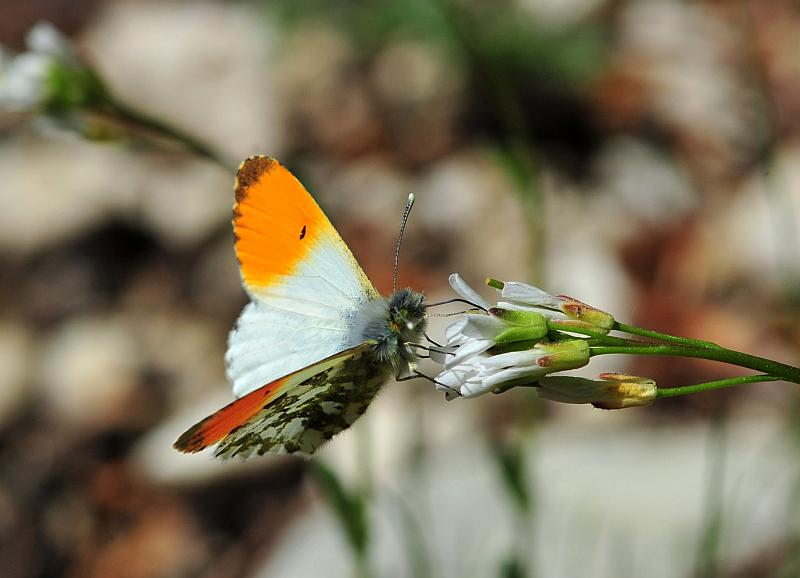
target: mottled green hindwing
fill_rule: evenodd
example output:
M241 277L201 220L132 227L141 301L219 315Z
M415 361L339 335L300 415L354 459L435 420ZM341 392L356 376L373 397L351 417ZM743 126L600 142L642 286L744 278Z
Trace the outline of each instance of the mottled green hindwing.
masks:
M391 373L391 365L378 363L371 351L366 350L345 360L297 385L269 404L242 425L231 432L217 445L216 456L224 458L239 457L246 458L254 454L275 453L312 453L337 433L349 427L361 416Z

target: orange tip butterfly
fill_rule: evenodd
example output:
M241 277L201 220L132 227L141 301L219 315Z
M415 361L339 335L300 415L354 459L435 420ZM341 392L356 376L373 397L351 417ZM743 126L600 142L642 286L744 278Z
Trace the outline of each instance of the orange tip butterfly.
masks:
M245 290L251 298L230 334L225 359L228 378L238 399L188 429L173 445L179 451L193 453L217 443L216 457L247 457L268 452L311 454L332 437L354 423L390 376L401 379L414 375L416 357L413 345L420 341L426 328L426 307L423 294L409 289L396 290L388 299L380 296L324 213L301 183L275 159L256 155L242 162L236 176L234 218L235 249ZM410 195L403 222L404 226L414 197Z

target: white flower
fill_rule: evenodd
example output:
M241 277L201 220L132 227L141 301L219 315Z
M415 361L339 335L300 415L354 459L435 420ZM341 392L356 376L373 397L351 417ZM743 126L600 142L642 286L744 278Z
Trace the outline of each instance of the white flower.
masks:
M459 356L445 364L445 370L436 377L437 389L444 391L449 399L457 395L466 398L476 397L489 392L497 393L518 385L532 385L540 378L554 371L579 367L588 362L588 347L583 340L571 340L567 342L553 343L543 342L523 351L515 351L491 355L484 350L470 355L461 356L461 350L458 351Z
M51 58L31 53L24 53L10 60L0 73L0 107L15 111L32 109L38 107L44 102L46 93L45 89L47 77L52 65Z
M74 66L80 66L80 63L68 39L56 28L50 22L42 21L34 25L26 37L26 45L30 53L38 54L43 56L47 56Z
M513 310L534 310L550 318L567 319L566 315L561 310L563 298L552 295L536 287L521 282L506 282L500 291L502 300L498 302L498 307Z
M12 57L7 55L0 59L0 109L15 111L28 111L42 107L52 95L50 86L51 76L59 66L77 69L81 67L80 62L64 36L49 23L40 22L31 29L26 39L27 51Z
M458 273L454 273L449 276L449 283L454 291L467 301L472 303L487 311L490 307L489 303L484 299L464 281Z
M468 312L458 321L450 325L445 332L446 344L439 352L432 352L432 358L444 365L443 371L436 377L437 389L444 391L449 399L456 396L475 397L488 392L499 392L517 385L532 385L539 378L551 372L584 366L589 360L588 344L582 339L572 339L550 343L546 338L548 331L547 319L568 319L564 312L552 310L560 303L559 299L528 285L514 283L505 297L510 301L498 303L498 307L493 307L464 282L457 273L450 276L451 287L467 301L484 310L479 313ZM515 307L504 307L512 302Z

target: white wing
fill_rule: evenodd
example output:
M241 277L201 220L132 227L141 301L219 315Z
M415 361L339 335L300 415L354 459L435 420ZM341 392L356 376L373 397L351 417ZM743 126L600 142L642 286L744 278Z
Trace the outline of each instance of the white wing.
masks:
M330 250L317 252L303 265L295 276L284 276L281 281L264 290L250 292L253 301L246 306L229 336L228 348L225 358L228 378L233 385L234 396L241 397L265 384L358 344L361 336L350 335L355 315L362 304L375 298L375 294L365 291L352 267L333 246Z

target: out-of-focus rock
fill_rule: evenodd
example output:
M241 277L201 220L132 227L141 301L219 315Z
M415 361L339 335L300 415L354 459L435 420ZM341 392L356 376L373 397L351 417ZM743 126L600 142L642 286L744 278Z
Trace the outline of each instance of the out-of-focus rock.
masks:
M200 240L230 219L233 200L232 175L207 162L184 159L168 164L155 157L131 155L115 145L92 143L63 134L59 140L46 140L33 137L19 137L0 144L0 173L4 178L3 187L9 194L0 195L0 247L13 253L26 254L45 248L71 236L75 236L113 217L124 219L140 219L169 245L182 247Z
M488 155L475 150L467 150L449 156L431 167L421 178L416 188L418 206L414 217L432 230L439 231L453 239L454 252L452 266L467 278L482 280L488 276L506 279L525 279L530 270L532 254L532 239L525 211L523 199L528 192L519 192L508 174Z
M763 81L774 111L772 122L777 124L776 131L781 134L796 134L800 126L800 59L796 58L800 50L800 10L797 4L792 2L761 2L748 5L748 15L761 71L764 75Z
M374 108L363 79L356 72L356 56L349 41L331 27L317 23L299 25L291 31L276 70L276 84L281 87L281 98L287 107L288 133L297 139L297 144L312 143L337 155L351 156L375 148L381 136L378 112Z
M210 2L187 3L183 2L146 3L119 2L106 5L107 9L82 38L87 51L115 93L141 110L158 116L201 138L234 158L243 158L259 151L277 155L281 145L279 113L274 95L275 84L272 72L271 34L267 21L247 5Z
M395 147L409 160L419 162L429 160L446 152L456 139L456 121L463 105L463 93L465 82L462 70L446 57L442 49L437 50L432 45L409 41L399 41L390 44L378 55L374 63L372 81L386 106L386 111Z
M65 137L57 141L21 136L0 142L0 171L3 181L3 192L0 196L0 246L6 251L23 254L37 250L79 233L114 214L127 214L135 206L138 180L134 160L118 147L90 143L77 138Z
M643 80L650 109L661 125L676 134L689 164L699 171L701 178L718 178L729 174L737 165L750 158L763 144L766 133L762 118L758 116L757 96L733 65L733 56L741 42L736 32L725 20L712 15L710 6L669 0L646 0L628 4L622 14L617 64L635 71L635 75Z
M214 480L238 476L244 472L273 467L280 467L287 460L296 459L285 456L257 457L246 461L238 460L223 461L213 457L213 448L194 454L182 454L171 446L181 434L197 422L233 401L233 397L227 384L218 381L215 391L197 391L192 399L186 399L178 411L150 430L146 434L137 444L131 458L136 467L151 481L164 484L192 486L204 484Z
M0 324L0 425L13 416L15 411L20 407L26 396L26 388L29 384L29 375L32 365L33 340L29 332L20 323L2 320Z
M159 163L144 175L140 191L140 202L141 216L147 223L168 245L180 247L190 246L200 241L217 227L222 227L231 219L231 207L234 201L232 175L205 161L186 161L174 164Z
M698 294L711 292L744 283L774 292L781 292L785 286L796 286L800 277L800 241L797 225L800 220L800 146L794 145L779 150L768 174L756 172L726 195L726 203L705 206L693 235L686 237L679 259L674 260L676 266L673 274L680 285Z
M342 164L327 162L316 162L308 167L310 176L319 184L314 191L333 218L350 219L354 221L371 221L382 226L398 220L390 213L393 206L400 206L399 216L402 216L402 209L411 186L411 179L384 157L374 155L361 159L357 162Z
M85 425L101 424L106 422L110 416L118 415L127 398L139 382L142 359L141 351L130 328L119 316L97 316L72 319L58 328L44 340L38 352L38 362L34 378L36 386L48 408L61 418L74 423Z
M663 153L644 143L630 138L620 138L611 141L601 152L596 161L596 168L600 182L596 185L612 195L605 198L605 203L614 203L618 210L617 223L630 222L630 216L642 225L666 226L671 221L684 215L696 206L698 201L681 169Z
M165 308L159 311L133 313L126 317L128 329L136 338L153 371L157 373L168 388L167 397L180 407L225 381L223 358L228 328L201 317L191 315L184 311L175 311Z
M238 265L234 251L234 238L232 232L226 232L219 241L213 244L202 256L191 276L192 296L205 313L217 319L224 319L244 305L247 299L241 283Z
M114 537L92 558L77 566L75 574L92 578L105 578L111 576L118 578L167 578L175 576L186 576L199 573L201 568L208 564L208 537L201 533L190 513L176 503L156 497L158 501L144 505L139 509L128 523L114 533Z

